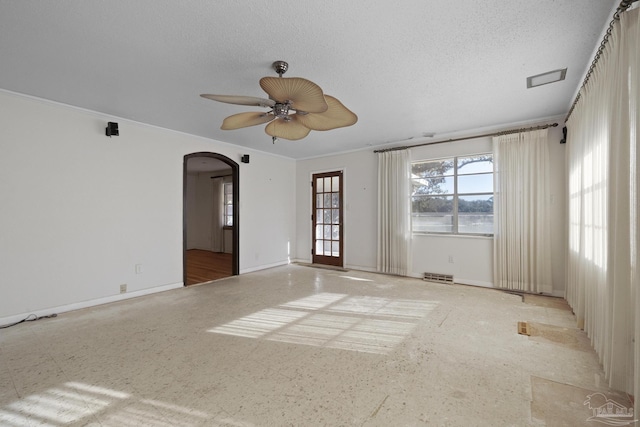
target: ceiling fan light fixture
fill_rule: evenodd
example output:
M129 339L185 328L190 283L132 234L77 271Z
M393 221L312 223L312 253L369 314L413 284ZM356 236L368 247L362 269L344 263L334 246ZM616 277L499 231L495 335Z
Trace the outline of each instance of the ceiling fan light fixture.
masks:
M280 118L284 118L289 116L290 105L287 101L286 103L276 103L273 108L273 113L276 117Z

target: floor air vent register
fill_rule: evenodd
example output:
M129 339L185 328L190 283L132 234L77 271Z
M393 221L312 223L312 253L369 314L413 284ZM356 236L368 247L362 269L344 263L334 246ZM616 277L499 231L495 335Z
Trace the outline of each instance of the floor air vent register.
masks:
M427 281L443 283L452 284L454 283L454 280L453 275L434 273L425 272L423 278L423 280Z

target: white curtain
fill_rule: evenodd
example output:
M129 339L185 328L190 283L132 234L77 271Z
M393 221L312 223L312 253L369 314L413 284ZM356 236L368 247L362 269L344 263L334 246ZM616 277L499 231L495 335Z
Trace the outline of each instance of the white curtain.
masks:
M635 414L640 413L640 261L638 251L640 233L638 219L640 176L637 170L639 164L640 120L639 100L640 94L640 8L622 14L589 81L581 90L580 99L567 123L568 132L569 210L569 254L567 299L576 314L579 326L587 332L603 365L610 387L635 395Z
M547 129L494 137L494 281L497 287L536 293L552 293L550 252L549 175L549 160L547 134Z
M223 235L224 213L224 183L223 178L219 177L212 179L211 178L213 190L212 199L211 246L213 252L224 252Z
M411 259L411 217L410 194L410 176L411 168L409 150L399 150L380 153L378 159L378 230L377 269L381 272L405 276L410 273Z

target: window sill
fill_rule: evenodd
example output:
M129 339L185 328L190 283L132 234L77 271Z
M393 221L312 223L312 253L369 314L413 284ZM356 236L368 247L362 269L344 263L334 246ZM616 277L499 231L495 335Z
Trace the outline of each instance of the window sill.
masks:
M461 233L457 234L451 233L440 233L418 232L412 232L412 236L431 237L444 237L461 238L484 239L493 239L494 235L492 234L465 234Z

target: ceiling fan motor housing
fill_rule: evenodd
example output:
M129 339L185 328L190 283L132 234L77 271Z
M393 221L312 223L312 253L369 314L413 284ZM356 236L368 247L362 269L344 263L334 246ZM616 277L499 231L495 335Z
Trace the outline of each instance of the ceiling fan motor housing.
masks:
M289 115L290 104L288 102L284 103L282 103L276 102L275 106L273 107L273 111L274 115L278 118L283 118L286 120L290 120Z

